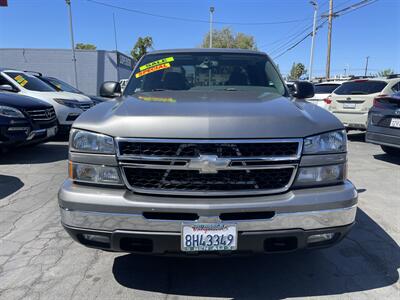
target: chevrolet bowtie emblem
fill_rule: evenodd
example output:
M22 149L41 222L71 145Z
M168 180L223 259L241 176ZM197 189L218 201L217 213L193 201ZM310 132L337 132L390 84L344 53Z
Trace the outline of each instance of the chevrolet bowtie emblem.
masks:
M228 159L222 158L217 158L219 157L215 155L201 155L197 158L195 158L191 159L187 167L188 169L192 169L197 170L201 173L218 173L219 170L226 169L232 160Z

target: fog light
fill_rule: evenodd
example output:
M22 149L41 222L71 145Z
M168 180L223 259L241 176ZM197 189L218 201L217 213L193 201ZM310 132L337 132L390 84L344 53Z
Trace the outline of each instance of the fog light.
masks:
M89 241L102 243L109 244L110 242L110 238L107 236L100 235L88 234L82 234L82 235L84 239Z
M333 239L335 235L335 233L322 233L324 234L320 234L312 235L307 238L307 242L310 244L315 243L327 241Z

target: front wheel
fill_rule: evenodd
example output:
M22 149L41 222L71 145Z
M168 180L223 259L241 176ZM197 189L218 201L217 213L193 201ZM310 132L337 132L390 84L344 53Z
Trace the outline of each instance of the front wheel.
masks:
M384 146L382 145L381 147L384 152L390 155L396 156L400 156L400 149L398 148L388 146Z

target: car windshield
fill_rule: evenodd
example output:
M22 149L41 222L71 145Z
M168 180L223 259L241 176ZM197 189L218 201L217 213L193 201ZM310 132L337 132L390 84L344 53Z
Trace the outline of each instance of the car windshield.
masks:
M378 93L382 91L385 87L388 84L384 81L370 80L362 80L358 81L352 81L343 83L340 87L336 89L334 93L338 95L364 95Z
M32 91L47 92L52 92L56 91L54 88L41 80L32 75L26 73L16 72L4 72L9 76L20 86L24 88Z
M329 94L333 92L336 88L340 86L340 84L317 84L313 86L315 87L314 88L315 94Z
M50 84L60 91L64 91L73 93L77 93L82 94L82 92L70 85L65 82L55 78L51 77L42 77L42 79Z
M134 73L125 90L125 94L132 94L142 92L169 90L179 91L196 90L206 91L209 90L226 90L233 91L258 89L263 92L270 92L285 95L286 91L284 84L274 66L267 56L258 54L224 53L178 53L158 54L148 55L143 58L139 66L136 67Z

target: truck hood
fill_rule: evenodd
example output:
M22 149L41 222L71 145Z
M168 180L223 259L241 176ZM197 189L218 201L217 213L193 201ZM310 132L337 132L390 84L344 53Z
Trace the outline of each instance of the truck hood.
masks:
M218 139L243 138L293 138L304 137L324 132L343 128L342 123L328 111L302 100L293 100L276 94L244 91L163 91L159 92L142 93L131 96L124 96L112 102L106 102L96 106L79 117L72 127L103 133L115 137L164 138Z

